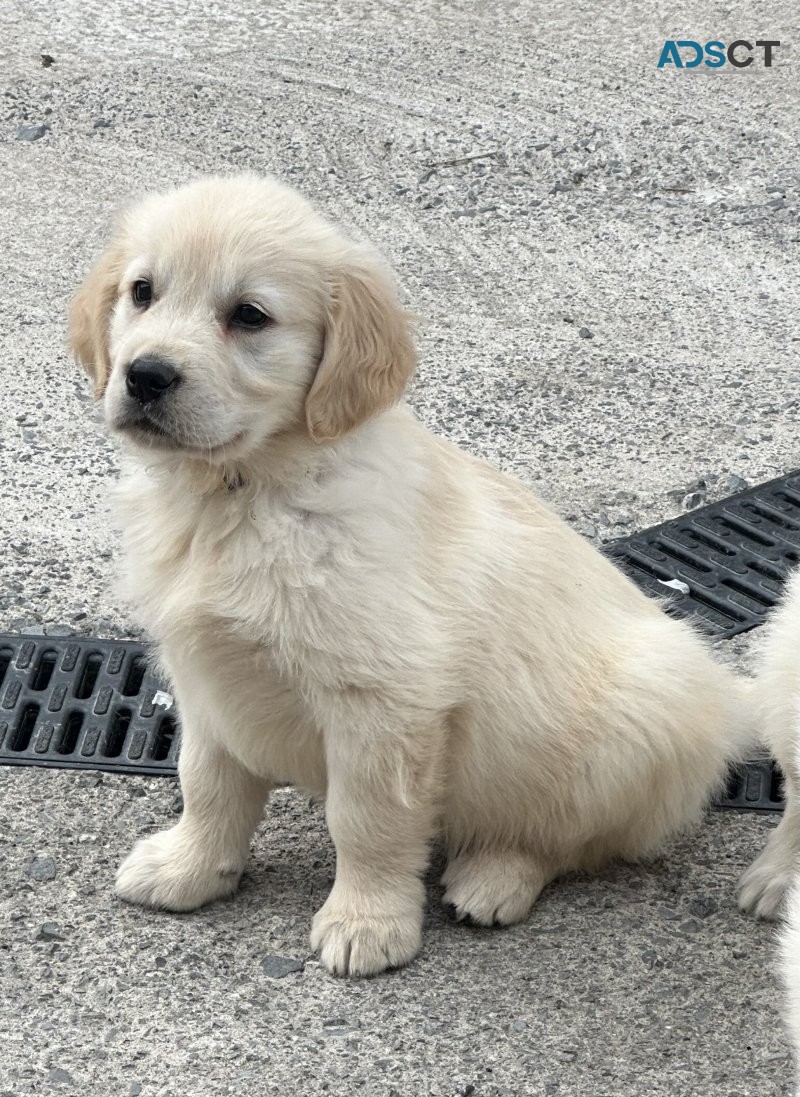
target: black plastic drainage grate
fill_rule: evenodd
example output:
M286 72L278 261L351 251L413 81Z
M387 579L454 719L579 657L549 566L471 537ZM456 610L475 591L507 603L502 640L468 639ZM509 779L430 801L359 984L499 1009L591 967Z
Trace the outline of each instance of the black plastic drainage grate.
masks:
M800 560L800 473L796 472L604 546L604 550L647 594L671 597L668 612L680 616L693 616L703 628L721 638L729 638L762 623L770 608L776 603L789 570Z
M44 636L33 637L0 635L0 763L171 775L176 772L178 744L176 715L171 695L147 667L145 646L132 642L80 639L58 640Z
M721 809L768 811L783 811L785 805L782 790L783 777L778 767L767 755L741 764L731 769L726 790L714 806Z

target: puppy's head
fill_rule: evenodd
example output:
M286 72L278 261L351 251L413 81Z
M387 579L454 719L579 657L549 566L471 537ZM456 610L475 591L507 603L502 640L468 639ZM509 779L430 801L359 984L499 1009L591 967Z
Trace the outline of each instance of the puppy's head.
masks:
M245 176L228 179L213 178L146 199L123 216L113 241L73 299L68 336L74 352L92 378L110 427L147 449L183 453L217 462L250 455L268 438L301 426L315 442L332 441L398 400L416 366L407 318L398 304L392 282L380 259L368 248L347 240L293 191L270 179Z

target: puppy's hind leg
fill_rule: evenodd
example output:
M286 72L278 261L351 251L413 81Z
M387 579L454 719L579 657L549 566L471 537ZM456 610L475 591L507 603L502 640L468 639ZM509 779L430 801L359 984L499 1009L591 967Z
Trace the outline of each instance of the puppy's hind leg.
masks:
M506 925L524 921L540 893L555 873L528 851L514 849L492 848L473 852L462 852L451 857L442 878L446 890L443 899L444 904L453 908L458 920L469 918L472 922L482 925Z
M125 900L147 906L177 911L190 910L233 893L237 888L248 855L251 836L261 818L271 786L269 782L256 777L202 731L183 705L185 724L179 763L179 773L184 802L183 815L176 826L139 842L118 869L115 891Z

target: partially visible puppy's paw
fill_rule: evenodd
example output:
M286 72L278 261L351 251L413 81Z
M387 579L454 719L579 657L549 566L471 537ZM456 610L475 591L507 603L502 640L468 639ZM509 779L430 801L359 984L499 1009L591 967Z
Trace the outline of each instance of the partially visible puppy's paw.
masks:
M207 903L230 895L237 889L243 867L211 868L194 843L188 842L178 826L138 842L119 868L116 878L116 892L124 900L144 906L175 911L193 910Z
M798 872L800 860L800 824L793 799L789 799L785 813L778 826L771 834L764 850L742 876L739 885L738 898L740 909L761 919L773 919L781 915L787 894Z
M793 859L787 858L784 850L779 843L770 842L762 853L741 877L738 890L738 904L743 911L760 919L772 920L781 916L788 892L797 872Z
M377 974L387 969L404 966L412 960L419 950L421 942L422 909L391 912L382 901L371 911L369 902L344 902L335 897L335 889L313 919L311 936L311 948L320 954L321 961L331 974L339 976L367 976Z
M550 877L530 854L512 850L491 850L461 854L449 861L441 881L446 888L443 903L454 908L456 918L460 920L468 918L478 925L506 925L523 921L528 915L535 901Z

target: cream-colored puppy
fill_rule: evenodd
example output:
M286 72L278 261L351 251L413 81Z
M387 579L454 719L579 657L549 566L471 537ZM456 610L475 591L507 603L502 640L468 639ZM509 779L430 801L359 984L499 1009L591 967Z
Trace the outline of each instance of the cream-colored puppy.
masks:
M112 243L76 297L71 314L71 344L95 382L108 425L122 442L128 463L118 492L130 596L155 639L183 718L180 779L186 808L178 826L139 843L118 871L119 895L150 906L186 911L234 892L272 785L288 780L326 796L327 820L337 853L336 883L313 923L311 942L331 972L365 975L408 962L420 948L424 873L433 836L442 835L448 852L444 899L461 916L486 924L523 920L546 882L569 870L650 854L696 818L738 744L736 684L687 627L670 618L520 484L429 434L400 400L416 364L412 336L387 271L373 250L348 239L294 192L272 180L250 176L207 180L143 201L124 216Z
M781 937L781 958L787 992L787 1024L794 1044L800 1094L800 804L797 799L800 794L800 570L790 580L782 603L768 624L756 684L760 721L766 740L784 775L785 810L779 825L772 833L763 852L744 874L740 883L739 900L743 909L759 917L770 919L782 914L787 918Z
M763 852L744 874L740 883L739 900L743 909L761 918L772 919L780 913L789 887L800 868L800 696L800 570L790 579L781 606L774 611L765 629L754 686L758 724L763 730L765 742L778 762L784 777L785 810L779 825L772 833Z

